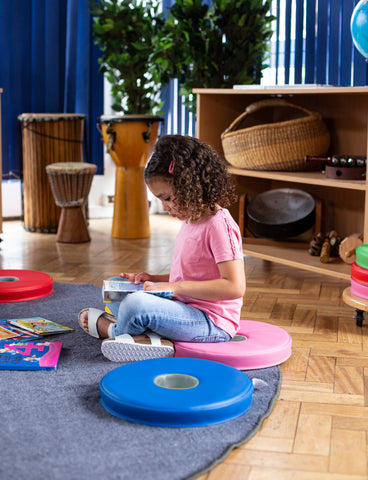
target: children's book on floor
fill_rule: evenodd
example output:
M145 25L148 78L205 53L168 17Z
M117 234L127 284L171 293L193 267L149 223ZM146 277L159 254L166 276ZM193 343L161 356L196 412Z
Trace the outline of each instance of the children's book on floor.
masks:
M13 338L18 336L18 333L13 331L5 326L1 325L0 326L0 342L6 340L10 338Z
M5 342L6 342L11 338L15 339L18 341L27 341L37 339L43 339L42 335L37 334L23 329L9 323L7 319L0 319L0 346Z
M105 280L103 283L103 295L104 303L110 303L113 301L119 301L123 300L127 293L131 293L139 291L143 291L144 283L135 284L134 282L114 280ZM148 291L144 293L153 294L167 298L173 298L173 291Z
M12 325L40 335L47 335L65 333L73 331L73 328L61 325L57 323L47 319L40 317L30 317L28 318L8 319L8 322Z
M29 342L10 341L0 346L0 370L52 370L56 369L58 364L62 347L62 342Z

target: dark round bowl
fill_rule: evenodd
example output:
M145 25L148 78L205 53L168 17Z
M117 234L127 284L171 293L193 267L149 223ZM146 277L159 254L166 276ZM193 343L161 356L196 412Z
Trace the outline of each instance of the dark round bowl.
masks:
M249 230L256 236L277 239L282 239L297 236L309 230L315 224L315 199L308 193L298 189L283 188L266 191L256 196L247 206L248 226Z

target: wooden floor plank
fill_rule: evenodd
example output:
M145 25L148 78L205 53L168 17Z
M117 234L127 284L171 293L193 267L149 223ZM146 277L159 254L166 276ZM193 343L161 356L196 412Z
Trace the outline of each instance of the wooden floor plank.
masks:
M310 478L314 480L314 472L328 472L328 458L320 455L312 455L291 453L273 452L263 451L265 452L260 452L245 448L237 450L236 455L230 461L238 465L264 467L282 468L286 470L303 470L310 473Z
M250 475L247 480L367 480L367 476L363 475L338 474L326 472L327 473L313 472L312 476L311 473L298 470L286 470L271 468L262 468L252 467Z
M364 395L364 386L363 369L362 367L354 366L349 367L345 366L337 366L336 369L335 387L334 391L339 394L339 393L355 395Z
M367 475L367 458L366 437L366 433L362 431L344 430L335 429L332 431L331 448L331 452L329 466L329 472L361 475Z
M335 371L336 359L332 357L323 356L319 357L310 355L306 377L306 382L312 382L333 383L335 376Z
M241 465L224 464L220 464L213 469L208 475L206 479L202 480L246 480L249 479L250 467L245 467Z
M294 439L295 435L300 406L299 402L282 401L278 401L273 410L272 415L267 418L259 432L259 436L264 437L278 439Z
M302 414L299 417L297 432L293 451L299 454L322 455L328 457L330 450L330 442L332 423L332 417L326 415ZM314 437L314 442L310 442L310 437Z

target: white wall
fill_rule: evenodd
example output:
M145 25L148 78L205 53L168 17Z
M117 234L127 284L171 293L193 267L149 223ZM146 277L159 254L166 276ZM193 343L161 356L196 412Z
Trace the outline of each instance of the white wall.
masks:
M104 161L104 175L95 175L92 184L89 197L89 214L90 218L101 218L112 217L113 213L113 204L108 204L108 196L114 195L115 185L115 165L110 156L106 152L106 148L105 145L103 149ZM108 115L113 113L110 106L111 105L110 96L110 86L105 78L104 85L104 114Z
M20 181L16 180L3 180L2 183L2 209L3 217L6 218L20 217L21 213L21 190Z

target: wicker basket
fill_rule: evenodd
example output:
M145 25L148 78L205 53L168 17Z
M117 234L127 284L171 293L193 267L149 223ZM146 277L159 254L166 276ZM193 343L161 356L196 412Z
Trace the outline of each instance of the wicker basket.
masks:
M250 104L246 109L221 135L222 144L226 160L235 167L253 170L286 170L290 171L305 170L307 166L305 156L318 156L327 154L330 142L330 136L328 130L319 113L312 112L304 108L281 99L267 99ZM248 124L247 128L237 129L244 123ZM271 123L264 123L264 118L269 118ZM262 123L257 125L257 117Z

